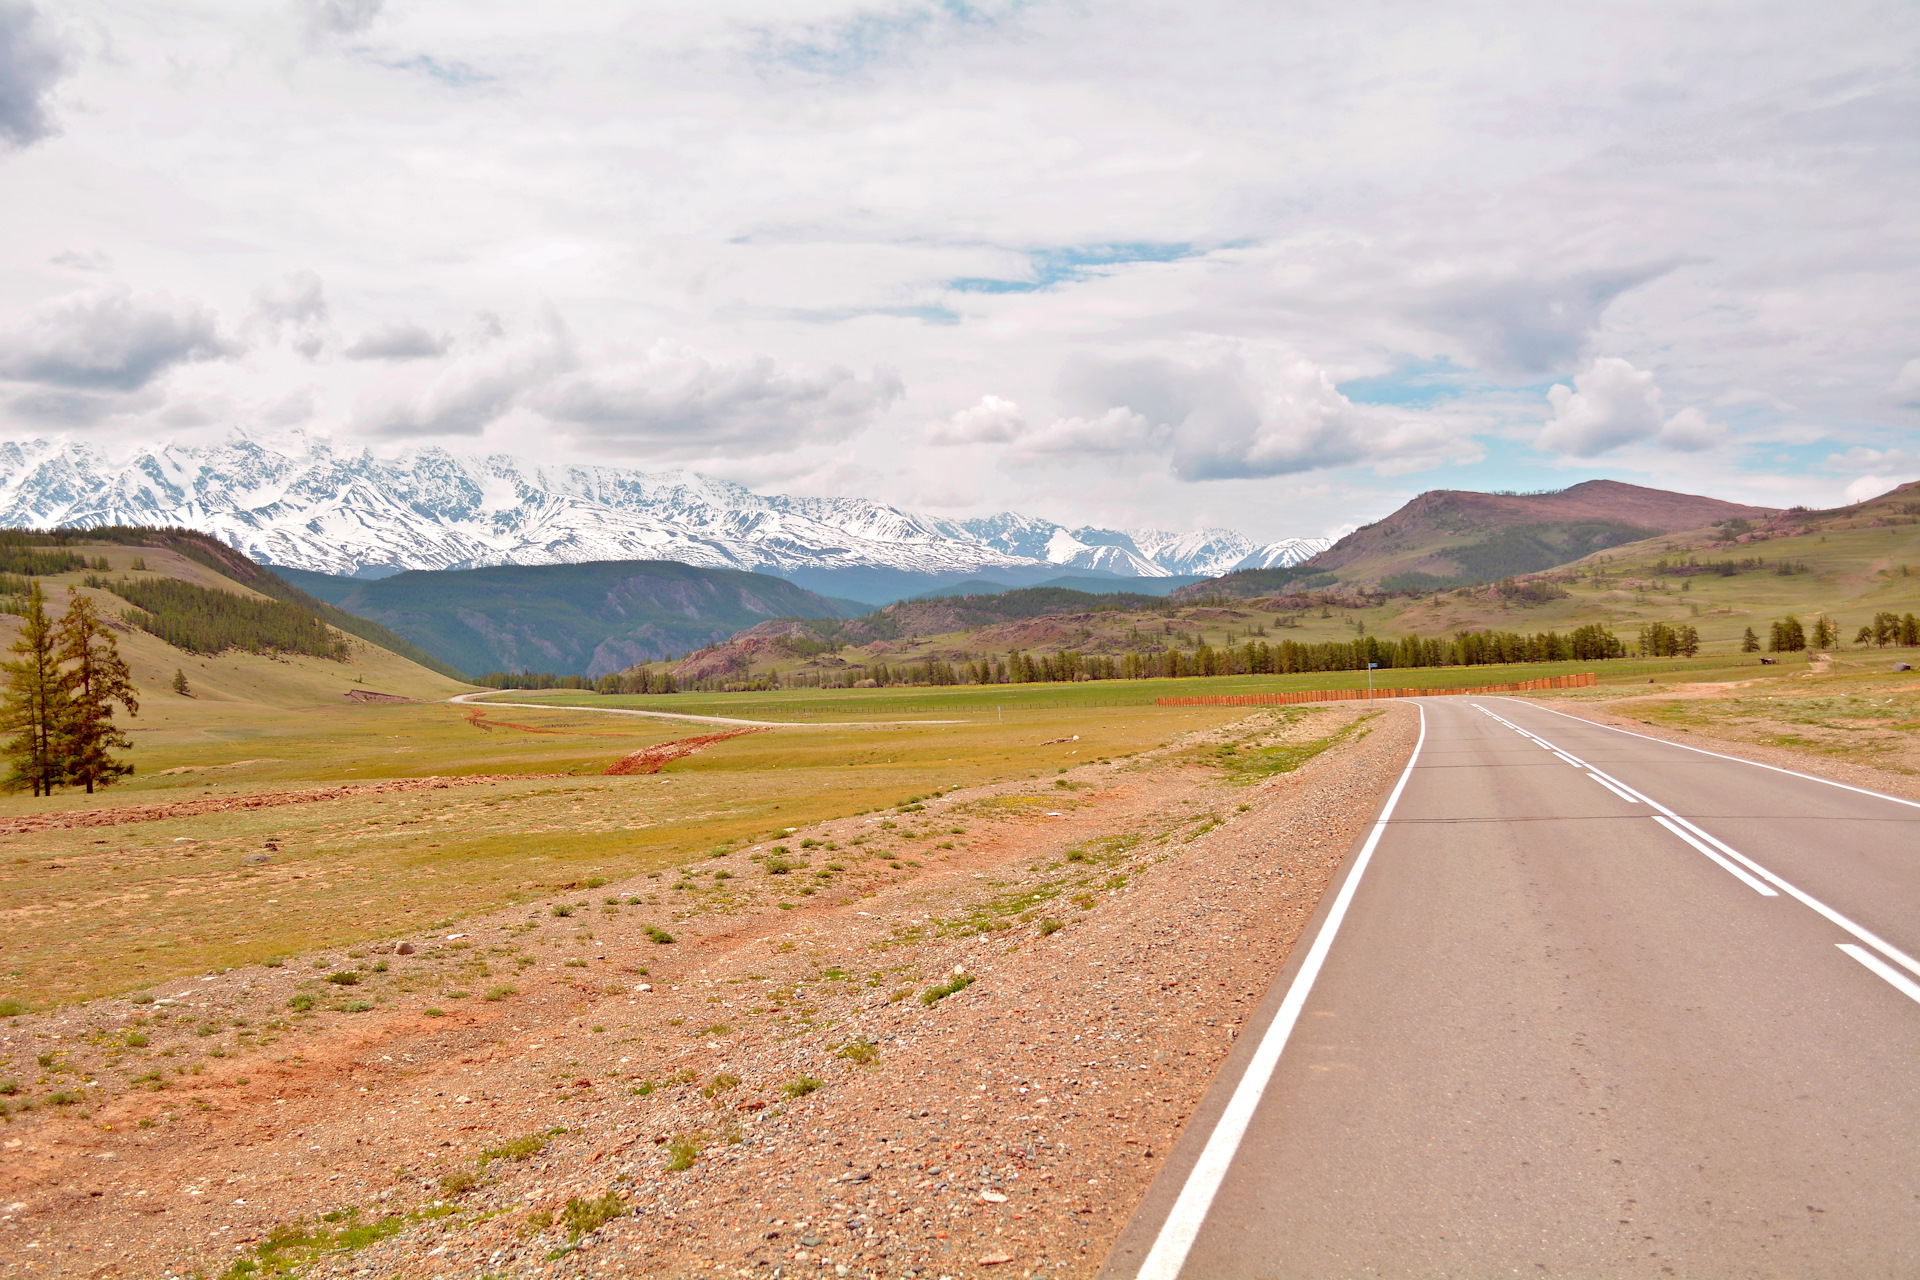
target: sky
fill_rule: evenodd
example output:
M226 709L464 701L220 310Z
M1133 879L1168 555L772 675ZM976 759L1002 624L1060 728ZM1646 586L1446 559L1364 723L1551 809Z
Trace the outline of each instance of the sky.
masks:
M952 518L1010 509L1071 524L1174 529L1226 526L1261 539L1339 534L1430 488L1542 490L1601 476L1768 505L1837 506L1920 476L1920 7L1909 3L1738 4L929 2L490 3L486 0L0 1L0 439L68 437L111 449L302 431L386 456L422 446L707 473L775 493L864 497Z

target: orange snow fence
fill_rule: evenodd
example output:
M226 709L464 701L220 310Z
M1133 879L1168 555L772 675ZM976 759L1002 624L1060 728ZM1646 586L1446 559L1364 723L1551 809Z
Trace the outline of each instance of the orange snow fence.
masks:
M1309 690L1280 693L1162 697L1155 700L1157 706L1252 706L1360 700L1369 700L1367 688L1352 689ZM1433 696L1494 694L1591 687L1597 683L1596 673L1588 673L1541 678L1514 683L1438 688L1380 687L1371 692L1372 699Z

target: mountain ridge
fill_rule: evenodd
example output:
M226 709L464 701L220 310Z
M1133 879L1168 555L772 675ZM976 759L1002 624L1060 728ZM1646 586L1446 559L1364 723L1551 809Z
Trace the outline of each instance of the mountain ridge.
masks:
M1522 495L1436 489L1422 493L1382 520L1366 525L1300 564L1303 569L1330 573L1348 584L1418 590L1462 585L1555 567L1617 545L1738 519L1753 520L1778 514L1777 510L1601 479L1583 482L1552 493Z
M283 449L238 433L212 446L149 445L116 462L88 443L60 440L0 441L0 525L43 529L113 524L188 527L212 534L258 561L337 576L374 577L411 569L468 569L495 565L647 560L774 574L838 593L834 574L880 595L985 574L1020 579L1067 570L1120 577L1212 576L1243 563L1294 563L1325 547L1324 539L1286 539L1261 545L1224 528L1177 533L1068 526L1009 513L963 521L925 516L864 499L770 496L692 472L536 463L506 455L460 455L430 447L389 459L335 452L329 439L298 435Z

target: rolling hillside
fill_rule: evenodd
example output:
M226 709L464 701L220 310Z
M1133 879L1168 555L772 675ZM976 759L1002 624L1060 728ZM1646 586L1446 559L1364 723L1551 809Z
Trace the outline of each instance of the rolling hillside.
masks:
M1570 563L1597 552L1661 535L1737 519L1766 519L1775 510L1595 479L1552 494L1518 495L1436 490L1422 494L1385 519L1357 530L1300 567L1333 574L1342 583L1388 590L1432 590L1488 582ZM1233 595L1233 574L1218 585Z
M665 561L609 561L448 571L411 571L368 582L289 570L285 574L310 594L332 600L343 611L375 622L467 673L537 671L596 677L720 641L770 618L839 619L850 607L769 575L696 567Z
M314 734L316 725L355 724L379 708L360 702L377 694L386 699L437 701L472 687L356 634L336 628L332 656L227 646L211 653L180 648L125 620L133 605L108 587L120 583L175 584L190 595L197 589L263 606L308 598L213 539L175 530L110 529L70 535L59 550L84 558L85 566L37 575L52 615L64 611L70 590L93 596L102 616L110 621L139 693L140 715L132 720L118 717L135 744L130 758L139 772L118 790L182 784L184 777L165 777L165 766L186 759L280 757L288 734ZM21 625L19 617L0 613L0 651L13 644ZM176 671L184 675L190 690L182 695L171 688ZM385 634L362 619L349 619L360 631ZM404 650L412 647L394 636L391 643Z

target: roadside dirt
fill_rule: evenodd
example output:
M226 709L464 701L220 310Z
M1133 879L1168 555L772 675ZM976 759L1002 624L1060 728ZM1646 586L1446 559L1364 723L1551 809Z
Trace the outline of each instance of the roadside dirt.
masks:
M144 805L123 805L90 810L24 816L0 820L0 834L22 834L59 829L112 826L190 816L320 802L363 796L496 784L503 781L523 781L531 777L572 778L573 774L535 774L489 775L483 774L396 780L384 783L350 784L289 791L232 795Z
M0 1068L36 1106L0 1129L0 1274L126 1277L260 1275L311 1257L313 1274L430 1277L1092 1275L1413 744L1414 710L1336 705L1269 712L1125 761L1086 764L1067 776L928 797L689 865L677 885L646 877L459 923L399 954L393 942L161 984L151 1005L118 999L0 1023ZM1284 750L1333 735L1337 742L1296 769L1250 786L1228 784L1224 745Z

